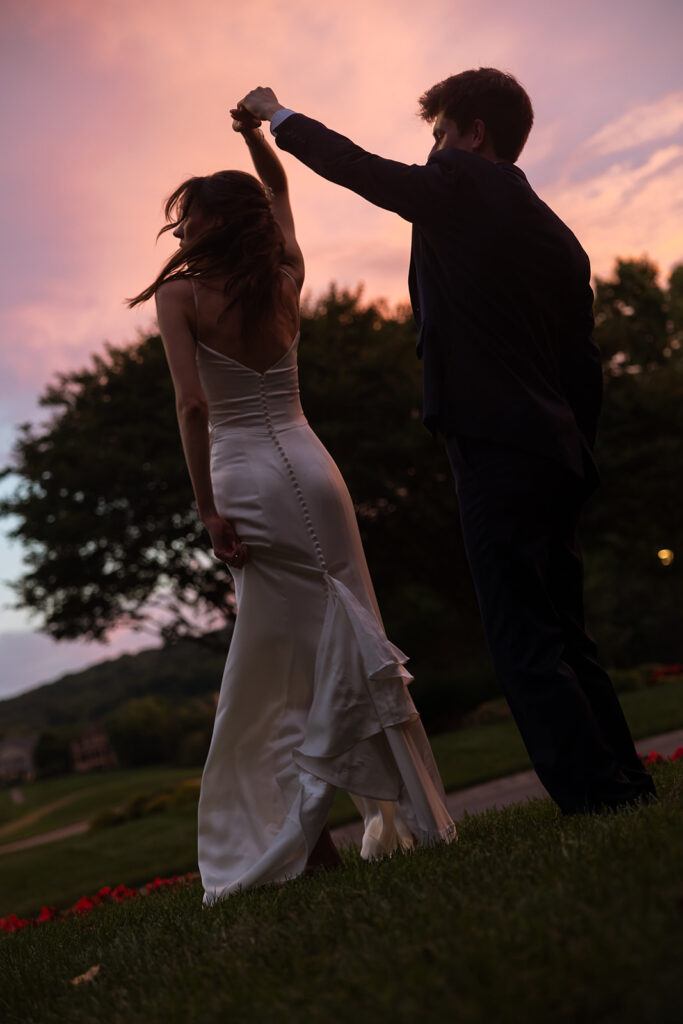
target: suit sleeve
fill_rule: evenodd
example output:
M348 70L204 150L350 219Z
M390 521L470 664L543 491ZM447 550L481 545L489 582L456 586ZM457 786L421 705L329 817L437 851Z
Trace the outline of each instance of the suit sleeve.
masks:
M357 193L374 205L396 213L408 221L418 223L428 223L439 217L439 198L449 194L452 202L454 170L444 166L433 157L427 165L410 165L380 157L364 150L345 137L329 129L321 123L299 114L293 114L285 119L276 131L276 141L279 148L291 153L322 177Z

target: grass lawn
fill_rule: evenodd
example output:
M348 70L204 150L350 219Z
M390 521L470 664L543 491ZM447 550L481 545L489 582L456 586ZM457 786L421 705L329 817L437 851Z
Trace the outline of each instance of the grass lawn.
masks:
M678 729L683 727L683 680L679 679L659 686L620 694L620 701L635 739Z
M464 1024L570 1024L594 1020L610 1024L653 1024L681 1018L680 968L683 939L683 881L680 854L683 814L683 762L655 766L660 803L609 815L563 818L548 799L463 819L458 844L436 847L376 864L363 864L352 850L339 871L235 895L212 908L203 908L198 884L98 909L80 919L59 921L0 938L0 1019L8 1024L92 1024L176 1024L225 1021L332 1022L458 1021ZM71 980L98 966L94 979L74 987Z
M159 876L196 871L196 806L189 805L99 831L15 853L0 854L0 917L12 913L33 915L45 904L66 908L79 897L107 885L141 885ZM24 786L32 810L68 795L71 782L74 800L50 812L45 818L0 837L0 844L93 816L100 809L125 802L137 793L149 793L164 787L170 788L187 778L196 778L202 770L161 767L84 777L75 775ZM510 720L434 736L431 743L447 790L458 789L530 767L526 752L514 723ZM635 737L653 734L683 725L683 681L621 695L622 704ZM333 826L357 818L356 809L346 794L339 792L329 819ZM35 786L40 797L32 795ZM1 798L9 799L5 790Z

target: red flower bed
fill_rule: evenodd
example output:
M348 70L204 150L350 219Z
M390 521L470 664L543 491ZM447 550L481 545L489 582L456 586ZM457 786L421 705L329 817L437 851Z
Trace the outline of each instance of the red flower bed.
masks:
M650 676L650 682L655 683L660 679L669 676L678 676L683 675L683 665L679 664L674 664L666 666L662 666L653 670Z
M683 758L683 747L678 747L672 755L668 758L655 751L652 751L646 755L639 754L641 760L645 765L649 765L666 761L674 762Z
M139 889L130 889L123 885L114 887L106 886L102 888L93 896L83 896L67 910L61 911L54 907L43 906L37 918L21 918L15 914L0 919L0 932L10 933L53 920L62 920L73 915L81 916L106 903L119 903L138 896L170 889L198 878L197 874L189 873L181 877L175 875L170 878L158 878Z

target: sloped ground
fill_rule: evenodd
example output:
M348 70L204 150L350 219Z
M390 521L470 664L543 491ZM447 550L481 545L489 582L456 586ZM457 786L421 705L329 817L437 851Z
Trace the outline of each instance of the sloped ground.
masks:
M212 908L203 908L198 884L97 909L84 917L47 924L0 939L0 1019L9 1022L114 1022L118 1024L233 1021L454 1021L538 1024L590 1021L646 1024L680 1018L680 954L683 943L683 879L680 856L683 827L683 762L654 766L660 803L602 816L562 818L547 798L462 819L459 842L369 865L349 851L344 869L236 895Z

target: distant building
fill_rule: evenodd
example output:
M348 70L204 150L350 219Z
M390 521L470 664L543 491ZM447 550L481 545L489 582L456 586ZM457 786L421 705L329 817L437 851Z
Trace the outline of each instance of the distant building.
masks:
M86 727L79 739L70 743L70 752L73 770L78 771L113 768L118 766L118 760L106 733L100 724L92 723Z
M0 741L0 783L7 785L32 781L36 775L33 755L37 741L37 735L15 736Z

